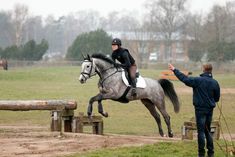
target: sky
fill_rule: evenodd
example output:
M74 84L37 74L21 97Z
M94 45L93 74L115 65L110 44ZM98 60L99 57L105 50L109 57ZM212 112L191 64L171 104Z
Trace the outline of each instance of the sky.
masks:
M13 6L18 3L27 5L29 8L29 12L33 15L39 15L43 17L47 17L49 15L54 15L55 17L59 17L73 12L73 13L84 10L94 10L100 12L101 16L106 16L109 12L116 11L125 11L125 10L138 12L140 14L142 13L144 9L144 5L143 5L146 0L0 0L0 11L2 10L6 11L7 10L11 10L15 7ZM230 0L188 0L189 2L188 6L192 12L202 12L206 13L216 2L216 4L225 5L225 2Z

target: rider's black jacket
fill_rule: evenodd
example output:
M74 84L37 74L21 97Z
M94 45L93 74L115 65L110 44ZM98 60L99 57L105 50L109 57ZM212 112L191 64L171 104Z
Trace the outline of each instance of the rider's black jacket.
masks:
M135 64L135 60L134 59L130 54L128 50L129 49L121 48L121 47L117 49L118 50L113 51L112 56L113 61L115 62L116 59L120 62L122 67L126 69L128 69L131 65Z

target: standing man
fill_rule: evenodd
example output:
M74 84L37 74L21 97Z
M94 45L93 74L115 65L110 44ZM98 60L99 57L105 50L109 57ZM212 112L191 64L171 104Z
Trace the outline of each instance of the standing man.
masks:
M136 73L137 67L134 59L129 52L129 50L121 47L122 44L120 39L118 38L114 38L112 41L112 58L115 63L116 59L120 62L122 67L126 70L127 70L130 83L130 84L132 87L132 96L136 97Z
M201 77L188 77L181 72L177 69L171 64L168 64L169 69L173 71L177 78L188 86L193 88L193 103L195 110L195 114L197 127L198 137L198 157L204 157L205 155L205 137L207 142L206 145L207 149L208 149L207 153L208 157L214 157L214 150L213 139L210 133L210 129L213 114L213 110L216 105L216 102L218 102L220 97L220 89L219 85L217 81L213 79L212 74L212 66L211 64L207 64L203 65L203 73L199 76Z

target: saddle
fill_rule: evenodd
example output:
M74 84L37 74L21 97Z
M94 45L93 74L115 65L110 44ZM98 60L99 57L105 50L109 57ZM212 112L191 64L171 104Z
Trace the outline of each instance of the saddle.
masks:
M141 76L140 75L138 71L136 74L136 87L139 88L145 88L146 87L146 83L143 77ZM131 86L130 83L130 78L128 76L128 72L124 70L122 72L122 79L125 85L127 86Z

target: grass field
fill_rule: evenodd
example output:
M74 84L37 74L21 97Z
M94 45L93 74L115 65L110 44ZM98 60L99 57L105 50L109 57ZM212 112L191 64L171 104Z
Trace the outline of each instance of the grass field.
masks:
M107 156L112 157L196 157L197 155L195 148L197 148L197 145L195 141L186 141L188 142L183 141L181 142L174 143L170 142L164 142L158 143L151 145L146 145L139 147L129 147L114 149L103 149L89 153L77 154L68 157L103 157ZM223 150L222 152L218 146L218 145L215 145L215 151L216 149L215 157L225 157L226 155ZM219 144L221 146L223 146L223 142L220 141Z
M78 80L80 72L80 67L36 67L30 68L21 68L11 69L8 71L0 71L0 82L1 86L0 95L2 100L16 100L39 99L57 99L76 100L78 103L78 109L76 110L76 114L79 112L86 112L87 104L90 97L95 95L98 91L97 86L98 76L91 79L85 84L81 85ZM105 110L109 112L110 117L105 119L104 120L105 128L104 132L108 133L142 135L158 135L157 126L145 107L138 101L132 102L128 104L122 104L108 100L103 102ZM49 130L50 113L47 111L32 111L22 112L0 111L0 125L48 125ZM192 104L192 92L177 92L181 102L181 110L179 114L174 114L172 105L167 101L166 108L171 117L172 128L176 136L180 136L181 128L184 121L187 121L194 116L194 110ZM220 105L222 105L223 112L231 132L235 134L235 117L233 116L235 112L235 92L225 92L221 97ZM219 82L222 89L227 88L235 89L235 74L227 74L215 73L214 76ZM147 152L153 150L158 149L173 144L160 144L160 146L156 145L137 148L127 148L130 150L140 152L143 150ZM160 70L140 70L142 76L158 79L159 78ZM176 89L187 88L185 85L175 80L173 83ZM195 147L195 142L186 144L187 150ZM216 119L220 116L218 108L215 109L214 118ZM168 150L170 151L177 151L178 148L185 144L177 143L176 150ZM98 115L96 105L94 105L94 114ZM224 132L228 132L225 128L224 122L221 121ZM164 121L162 121L165 132L167 131ZM198 72L193 72L194 76L200 73ZM130 156L141 156L139 155L131 154ZM125 151L125 148L116 151ZM106 151L115 152L112 150L108 150ZM149 156L144 154L143 154L143 156Z

